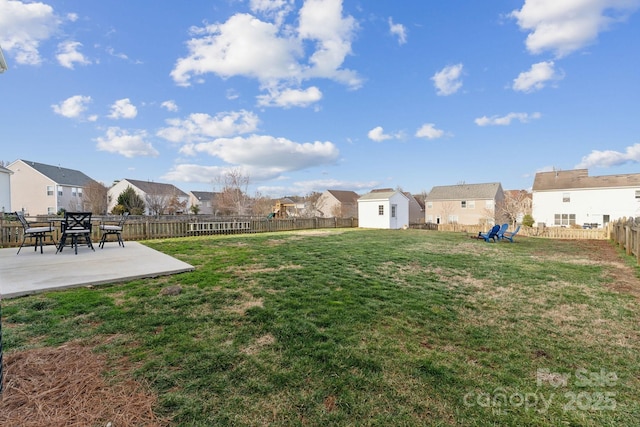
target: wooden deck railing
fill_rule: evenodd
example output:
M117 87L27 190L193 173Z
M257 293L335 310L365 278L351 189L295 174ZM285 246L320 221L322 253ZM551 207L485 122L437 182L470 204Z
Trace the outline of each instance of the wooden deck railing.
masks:
M358 220L354 218L317 218L268 219L261 217L220 217L200 215L185 215L181 216L152 217L142 216L129 217L125 223L122 235L124 240L146 240L204 235L225 234L254 233L311 229L342 228L351 228L358 227ZM6 217L0 219L0 248L17 247L21 244L23 237L23 229L19 222ZM101 235L98 225L103 221L117 221L117 217L109 216L94 216L92 220L93 225L92 240L99 241ZM51 219L56 219L55 224L60 224L60 217L51 217L41 216L28 218L29 221L47 221ZM61 233L58 225L54 233L54 238L58 241ZM47 238L45 244L50 243Z

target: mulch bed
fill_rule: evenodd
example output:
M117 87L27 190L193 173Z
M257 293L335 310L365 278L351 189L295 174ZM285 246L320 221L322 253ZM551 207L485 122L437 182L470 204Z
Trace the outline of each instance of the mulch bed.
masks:
M104 356L94 352L92 348L78 343L71 343L55 348L40 348L5 354L4 388L0 398L0 425L9 427L72 426L82 427L93 426L110 426L114 427L135 426L166 426L169 422L158 417L152 412L158 398L139 382L117 376L108 382L104 375L109 369Z

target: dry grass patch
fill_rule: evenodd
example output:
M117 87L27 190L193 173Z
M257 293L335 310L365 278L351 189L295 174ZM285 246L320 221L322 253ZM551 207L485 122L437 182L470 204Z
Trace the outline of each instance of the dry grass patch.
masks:
M275 337L269 333L258 338L252 343L240 350L243 353L249 355L255 355L263 349L275 343L276 341Z

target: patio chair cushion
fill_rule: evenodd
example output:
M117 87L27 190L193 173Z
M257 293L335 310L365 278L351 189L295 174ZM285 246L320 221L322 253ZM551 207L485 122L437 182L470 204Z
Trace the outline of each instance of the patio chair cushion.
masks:
M26 233L38 233L51 232L53 231L53 227L45 226L41 227L30 227L26 229L25 230Z

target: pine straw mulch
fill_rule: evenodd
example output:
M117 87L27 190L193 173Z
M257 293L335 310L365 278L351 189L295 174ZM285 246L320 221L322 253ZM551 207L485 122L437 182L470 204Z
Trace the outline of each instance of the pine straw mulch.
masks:
M106 357L93 351L91 347L75 343L69 343L56 348L40 348L11 353L4 355L4 388L0 398L0 425L9 427L64 426L110 426L114 427L135 426L165 426L169 423L157 416L152 412L158 398L139 382L117 374L110 382L104 377L108 369Z

